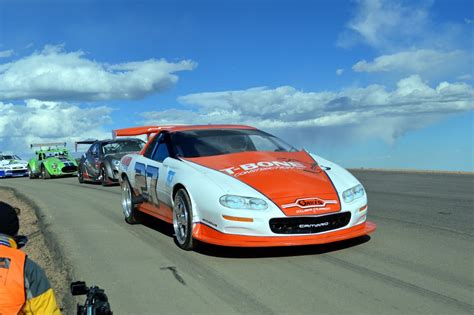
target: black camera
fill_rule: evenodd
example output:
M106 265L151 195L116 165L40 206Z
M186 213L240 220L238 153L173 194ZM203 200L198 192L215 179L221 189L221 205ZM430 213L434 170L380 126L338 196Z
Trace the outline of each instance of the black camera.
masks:
M111 310L107 295L105 294L104 290L96 286L91 287L87 287L85 282L81 281L71 282L71 294L75 296L82 295L87 295L84 305L77 304L77 315L112 315L113 313Z

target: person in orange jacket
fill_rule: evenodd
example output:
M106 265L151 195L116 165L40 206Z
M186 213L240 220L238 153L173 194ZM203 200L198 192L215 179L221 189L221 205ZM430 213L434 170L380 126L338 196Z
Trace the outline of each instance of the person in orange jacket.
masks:
M55 298L54 293L44 272L37 264L27 257L25 253L19 249L23 244L20 240L26 241L26 238L22 238L17 235L19 229L18 210L5 202L0 202L0 315L21 314L50 314L54 315L61 314Z

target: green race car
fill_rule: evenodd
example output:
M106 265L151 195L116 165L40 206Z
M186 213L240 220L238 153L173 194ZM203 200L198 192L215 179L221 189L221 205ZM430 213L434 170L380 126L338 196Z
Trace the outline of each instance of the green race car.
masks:
M77 176L77 169L78 169L76 160L70 155L66 147L66 143L46 143L42 144L31 144L30 147L39 147L39 150L35 151L35 157L29 160L28 164L28 168L30 179L39 178L48 179L52 177L69 176Z

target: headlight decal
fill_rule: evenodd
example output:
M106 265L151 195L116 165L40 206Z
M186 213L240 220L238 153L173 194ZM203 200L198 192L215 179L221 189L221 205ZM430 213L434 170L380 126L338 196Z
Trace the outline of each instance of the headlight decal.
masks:
M232 195L225 195L220 197L219 201L221 205L228 208L235 209L261 210L265 210L269 207L265 200L257 198L247 197Z
M362 185L360 184L357 185L349 189L345 190L342 194L344 202L349 203L364 196L365 195L365 191Z

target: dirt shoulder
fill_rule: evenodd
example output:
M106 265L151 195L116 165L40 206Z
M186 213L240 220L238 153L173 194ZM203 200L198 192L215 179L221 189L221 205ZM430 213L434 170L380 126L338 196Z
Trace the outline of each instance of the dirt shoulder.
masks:
M35 205L24 196L19 195L12 189L2 187L0 190L0 200L10 204L21 209L20 220L20 229L19 234L27 236L29 240L27 244L23 249L31 259L43 268L47 276L56 295L57 300L64 314L69 314L74 308L71 296L69 292L70 274L70 269L64 261L61 254L54 241L46 233L38 217L39 215Z

